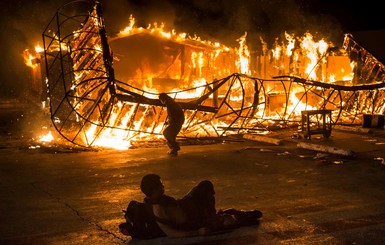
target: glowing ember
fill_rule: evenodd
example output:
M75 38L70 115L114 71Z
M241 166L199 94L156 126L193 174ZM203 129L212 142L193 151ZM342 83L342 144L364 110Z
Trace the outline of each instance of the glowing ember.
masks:
M24 59L24 63L28 66L32 68L34 68L38 67L37 57L33 54L27 49L25 51L24 49L23 55Z
M51 131L49 131L49 133L43 136L39 137L39 141L42 142L46 143L50 142L54 140L54 138Z

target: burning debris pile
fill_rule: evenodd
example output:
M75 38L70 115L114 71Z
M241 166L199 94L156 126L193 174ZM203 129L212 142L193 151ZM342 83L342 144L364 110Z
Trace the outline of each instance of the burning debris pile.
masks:
M268 50L264 41L260 39L260 50L251 53L246 44L246 34L240 38L238 48L230 48L218 43L212 43L173 32L165 32L162 25L145 29L135 27L134 17L130 18L130 25L115 38L107 38L101 6L98 2L80 14L73 15L73 9L83 9L73 5L85 2L78 1L60 8L43 33L45 70L52 123L60 134L69 141L79 146L96 146L128 148L131 141L143 139L160 138L167 112L157 98L159 93L166 92L180 103L185 112L186 120L179 137L215 137L248 132L265 132L273 126L284 127L301 124L301 110L332 110L331 124L361 124L363 113L380 114L384 113L383 65L356 43L351 35L345 35L344 49L337 48L323 40L316 43L308 32L301 40L286 33L287 46L281 45L277 42L274 49Z

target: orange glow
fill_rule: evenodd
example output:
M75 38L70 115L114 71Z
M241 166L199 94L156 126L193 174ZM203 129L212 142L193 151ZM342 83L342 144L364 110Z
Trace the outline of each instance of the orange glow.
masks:
M196 100L216 86L212 82L235 73L243 74L267 80L278 75L290 75L323 82L332 82L347 79L352 73L348 57L344 56L327 57L328 48L333 45L322 39L316 41L310 33L306 33L301 37L285 32L284 41L276 40L272 48L268 50L268 44L263 40L249 40L249 43L258 43L249 47L261 46L262 53L250 52L246 41L247 33L237 39L238 47L230 48L218 42L204 41L198 36L191 37L184 33L178 33L174 30L167 31L163 23L153 23L144 28L135 26L135 18L131 15L127 26L115 37L108 39L112 54L115 78L128 91L131 86L138 89L145 98L156 99L160 91L172 94L178 101L189 102ZM95 146L119 149L127 149L137 140L158 140L164 137L161 134L162 126L146 118L149 114L164 113L161 109L155 109L146 103L138 105L130 100L114 102L110 116L106 120L90 116L86 118L90 123L83 127L87 132L78 137L85 137L84 141ZM278 115L284 107L294 111L296 115L300 115L302 110L316 109L316 102L311 105L303 103L301 96L305 91L303 87L295 87L285 92L278 83L266 84L266 94L271 95L272 99L269 105L261 103L253 115L258 116L270 116L270 119L281 119ZM90 71L83 68L89 57L83 59L82 52L74 53L76 62L71 63L74 72L69 81L74 108L80 112L75 115L77 122L84 120L81 113L98 106L88 106L83 105L97 98L98 89L88 89L94 84L87 84ZM225 88L232 88L227 98L222 91L218 91L214 98L213 93L206 97L211 101L228 98L227 103L237 110L245 96L244 89L252 90L254 84L250 81L227 83ZM197 127L193 133L197 136L226 127L231 124L222 121L218 122L215 117L211 122L212 128ZM25 49L24 56L26 65L34 68L38 65L33 62L37 56ZM103 52L100 42L93 42L88 40L86 49L98 54ZM105 103L111 98L106 96L94 103ZM249 95L245 103L249 108L253 105ZM74 41L74 51L80 46L79 38ZM186 122L194 126L195 121L190 121L190 115L186 115ZM283 94L290 100L282 102L278 97ZM127 125L133 125L133 131L126 131ZM74 37L86 33L78 31ZM100 131L100 125L108 125ZM332 66L327 66L332 62L336 63ZM94 142L87 141L95 138ZM122 92L125 96L129 92ZM68 47L57 46L63 49ZM36 54L42 51L37 49ZM265 115L264 110L269 110ZM80 99L86 97L85 101ZM146 134L141 132L152 132Z
M238 53L239 59L237 63L238 63L238 68L242 74L250 74L249 63L250 54L248 48L246 44L246 39L247 33L245 33L244 36L243 36L238 39L239 45Z
M38 65L37 58L36 54L32 54L28 49L25 49L23 52L24 63L29 67L33 68L33 69L37 67Z
M54 138L51 131L49 131L49 133L45 135L40 137L39 140L40 142L44 142L46 143L51 142L55 139Z

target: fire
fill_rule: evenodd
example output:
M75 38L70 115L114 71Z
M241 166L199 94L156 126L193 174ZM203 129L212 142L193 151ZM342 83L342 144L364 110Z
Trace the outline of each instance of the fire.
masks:
M310 61L305 71L309 78L315 80L317 80L317 76L315 68L317 68L317 64L320 59L321 63L325 61L320 58L324 56L324 55L328 47L328 45L322 38L319 42L314 42L312 35L310 33L306 33L306 34L303 39L301 44L302 50L304 50L307 57ZM322 81L325 79L318 79Z
M149 34L154 35L162 39L172 40L178 43L193 41L201 44L206 47L210 47L214 52L209 53L201 48L192 51L190 57L191 67L186 69L194 70L194 74L195 79L191 81L189 86L195 88L190 90L182 91L176 87L169 90L169 92L176 92L175 99L191 99L198 98L204 92L207 81L204 76L210 60L214 60L223 52L229 52L230 49L217 42L202 41L198 36L187 37L186 33L177 33L173 30L169 32L165 31L165 27L163 23L159 25L156 23L145 28L135 27L135 18L130 14L128 26L124 28L119 33L117 37L111 39L111 41L139 34ZM96 140L91 145L103 147L112 147L116 149L127 149L132 145L130 141L141 139L153 139L157 140L161 138L161 133L162 127L158 126L153 130L156 134L151 135L132 133L122 130L109 128L104 130L100 133L97 130L98 121L95 121L93 125L86 131L86 138L95 138L94 135L99 134ZM161 92L158 88L154 87L154 78L158 75L150 72L144 75L137 72L140 76L139 80L144 80L142 88L146 93L147 97L156 99L155 95ZM111 125L115 125L119 128L124 128L135 112L135 106L131 106L117 126L115 122L117 114L120 109L123 105L119 102L115 110L112 114L109 120ZM240 38L240 46L239 53L242 66L246 73L248 69L248 61L249 55L245 41L246 35ZM139 130L143 122L144 118L139 118L135 123L135 130ZM143 114L146 114L150 107L145 107ZM82 74L76 74L76 80L81 78ZM154 126L150 123L148 127L151 128ZM114 61L119 62L118 58ZM213 66L213 70L217 69Z
M299 99L297 94L299 93L300 95L303 91L303 90L296 88L298 89L294 89L293 91L290 95L289 100L291 104L289 106L289 110L294 112L296 116L297 115L301 115L301 111L308 110L314 110L318 109L314 106L311 106L303 102Z
M170 39L177 41L179 41L187 39L187 34L185 33L181 33L177 34L174 29L169 32L168 32L164 30L165 26L162 22L158 27L158 23L155 22L153 25L149 24L147 28L137 27L135 25L135 19L132 14L131 16L130 14L129 20L129 24L124 28L119 33L116 38L121 38L127 36L145 32L148 32L154 35L165 38ZM200 38L196 38L197 41Z
M54 138L51 131L49 131L48 134L47 134L43 136L39 137L39 141L45 143L51 142L55 139Z
M238 53L239 59L237 63L238 63L238 68L242 74L250 74L249 62L250 58L250 54L248 48L248 47L246 44L246 39L247 33L245 33L244 36L240 37L237 41L238 41L240 46L238 50Z
M33 51L28 50L30 49L25 49L23 52L24 64L32 68L37 68L39 63L40 63L41 55L44 51L44 50L39 44L37 45L36 45Z
M130 14L129 21L129 25L126 27L121 31L120 32L119 36L124 36L128 35L133 31L135 23L135 18L131 15Z
M168 31L163 23L153 23L144 28L135 26L135 18L130 14L128 25L115 37L108 38L108 49L104 46L98 32L94 32L93 25L103 26L94 10L87 22L78 30L64 37L71 37L68 43L64 43L54 34L48 32L48 38L55 43L47 48L56 57L56 52L64 52L63 58L69 54L71 61L68 68L73 70L72 74L64 78L67 99L75 113L62 117L66 122L56 121L61 129L78 122L81 126L73 141L83 137L86 145L127 149L137 140L161 139L162 122L166 117L164 108L155 103L160 92L166 92L181 103L190 103L204 109L186 109L186 126L181 131L183 135L219 135L225 127L241 127L249 122L235 123L234 117L249 119L249 115L263 117L265 122L282 117L286 110L294 111L292 114L299 115L302 110L308 110L317 107L322 94L311 103L304 101L303 95L309 91L303 86L285 88L285 81L266 81L262 87L255 88L258 81L250 77L268 80L279 75L294 76L317 81L328 82L340 81L352 73L348 57L339 55L331 56L329 50L334 45L323 38L317 41L309 32L300 37L286 32L283 40L277 39L271 48L263 39L246 41L247 33L237 39L238 47L230 48L218 42L205 41L196 36L191 37L185 33L178 33L174 30ZM343 67L331 69L328 63L341 60L345 62ZM62 98L58 98L57 111L66 113ZM113 63L114 80L110 82L108 64ZM255 47L260 47L260 51L249 51L248 43ZM244 114L243 108L253 108L252 112ZM262 94L270 98L253 98ZM219 116L211 117L218 110ZM111 62L105 60L111 57ZM57 70L64 69L58 66ZM203 126L202 121L208 124Z

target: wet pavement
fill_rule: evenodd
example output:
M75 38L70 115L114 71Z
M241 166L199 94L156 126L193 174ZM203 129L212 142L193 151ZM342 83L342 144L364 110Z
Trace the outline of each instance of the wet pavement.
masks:
M383 162L385 155L385 134L383 129L375 129L370 132L357 132L353 130L333 130L330 138L314 136L309 140L297 136L295 129L280 130L266 136L281 141L279 145L236 137L224 138L220 141L182 142L182 149L178 157L168 157L165 145L160 143L123 151L87 149L58 145L31 147L37 145L26 135L20 136L3 128L1 132L0 159L0 208L0 244L208 244L385 244L385 166ZM122 211L130 200L142 200L143 196L138 187L142 176L150 172L159 174L163 180L167 193L180 198L194 185L204 179L209 179L215 184L217 203L217 208L260 209L264 214L259 226L240 228L226 234L178 239L162 238L146 241L135 241L119 233L118 225L124 221ZM323 152L328 147L350 151L354 155L348 156ZM301 148L299 144L316 144L323 147L318 151Z

